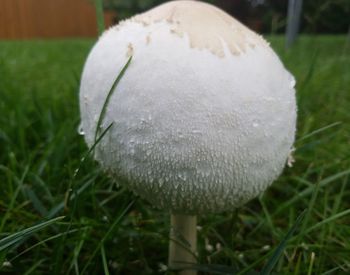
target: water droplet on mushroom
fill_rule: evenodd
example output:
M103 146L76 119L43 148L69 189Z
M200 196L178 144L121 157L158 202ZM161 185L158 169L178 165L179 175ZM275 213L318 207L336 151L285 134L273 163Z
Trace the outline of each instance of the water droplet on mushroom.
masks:
M295 87L296 82L295 78L291 75L289 75L289 86L291 89Z
M187 177L186 173L184 172L183 174L181 173L178 174L178 177L184 181L186 181Z
M84 136L85 134L84 130L82 126L82 124L80 124L78 128L78 134Z
M140 118L141 124L145 124L146 123L146 119L145 118L141 118L141 120Z

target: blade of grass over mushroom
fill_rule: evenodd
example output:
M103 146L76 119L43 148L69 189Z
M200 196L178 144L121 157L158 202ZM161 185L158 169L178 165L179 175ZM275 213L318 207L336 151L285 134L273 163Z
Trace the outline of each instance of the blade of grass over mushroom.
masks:
M79 172L86 160L88 155L93 151L96 146L110 129L114 125L111 123L102 133L97 139L92 146L80 160L78 168L75 171L72 178L69 183L67 194L63 202L58 205L49 212L51 216L67 207L70 201L74 201L72 210L70 214L70 218L69 225L67 228L66 232L70 231L73 224L73 218L75 213L78 206L78 201L77 199L79 195L91 185L95 182L95 180L98 175L98 173L87 181L84 185L77 190L75 184L73 187L73 182L74 182ZM62 236L62 243L64 243L68 235L66 234ZM74 190L70 193L71 188ZM88 177L92 177L89 174Z
M28 228L22 230L16 233L10 235L0 240L0 252L12 246L26 238L30 236L38 231L55 223L64 219L64 215L60 217L54 218L50 220L42 222L38 224Z
M63 203L60 204L53 208L49 213L48 217L50 217L54 216L57 212L61 210L66 206L67 206L68 202L75 198L85 190L90 184L94 182L95 177L94 176L92 181L90 180L77 190L73 188L73 192L68 191L72 189L72 184L81 169L87 158L94 150L97 145L102 139L105 135L110 129L113 125L113 121L101 134L94 143L91 147L80 160L78 168L75 171L72 179L69 184L67 195Z
M94 143L89 149L83 156L80 160L78 168L76 169L74 174L73 177L74 179L77 176L82 166L86 160L89 155L93 152L95 148L106 134L110 129L113 125L113 121L101 134Z
M294 224L289 230L276 249L272 256L262 270L260 274L262 275L266 275L271 274L271 272L282 254L286 246L288 241L292 236L300 224L304 217L306 213L305 209L298 217L295 222Z
M109 101L118 84L122 78L126 71L132 59L132 57L131 55L128 59L128 60L113 83L113 84L106 97L99 116L95 131L95 136L94 140L96 141L99 133L102 122L104 118Z

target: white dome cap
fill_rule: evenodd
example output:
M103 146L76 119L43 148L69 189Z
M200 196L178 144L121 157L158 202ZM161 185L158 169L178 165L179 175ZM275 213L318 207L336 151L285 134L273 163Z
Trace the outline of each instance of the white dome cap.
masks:
M112 96L107 107L102 125L104 129L113 122L112 126L97 146L95 157L102 167L131 190L157 207L170 210L174 213L195 214L230 210L253 198L266 189L281 173L294 141L296 122L295 81L289 72L285 69L276 55L262 38L221 10L211 5L193 1L172 1L122 22L104 33L92 50L86 62L81 80L80 97L81 123L89 148L93 145L96 126L101 110L111 86L129 57L134 56L131 63Z

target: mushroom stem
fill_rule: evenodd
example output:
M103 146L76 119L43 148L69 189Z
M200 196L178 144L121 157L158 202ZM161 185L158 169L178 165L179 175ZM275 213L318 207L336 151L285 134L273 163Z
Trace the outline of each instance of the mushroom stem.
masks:
M171 217L170 242L169 249L169 267L177 269L186 267L190 263L196 263L196 254L197 236L196 232L197 218L196 216L182 215L176 215L172 214ZM178 274L183 275L194 275L198 272L191 270L185 270L178 273Z

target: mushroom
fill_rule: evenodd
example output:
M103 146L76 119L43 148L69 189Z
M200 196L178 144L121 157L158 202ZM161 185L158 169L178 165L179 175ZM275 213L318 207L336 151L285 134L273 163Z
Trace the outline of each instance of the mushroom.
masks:
M262 192L281 174L294 142L296 123L295 81L265 40L223 11L209 4L196 1L171 1L121 22L104 33L90 52L83 71L80 90L81 125L85 135L85 141L89 147L93 146L98 119L109 91L118 73L131 55L132 61L109 100L101 126L103 130L114 123L96 146L94 157L113 179L121 182L129 189L158 208L168 210L171 214L171 234L169 264L173 267L178 267L180 262L195 262L196 240L196 215L221 212L239 207Z

